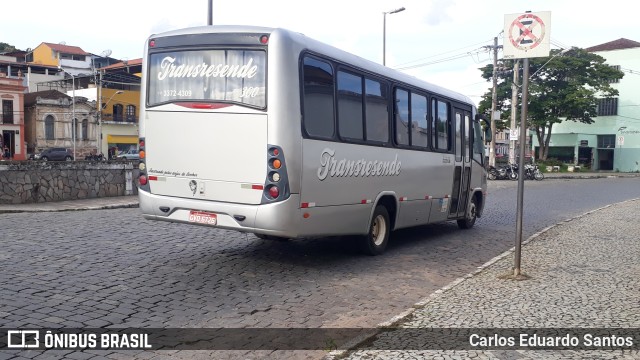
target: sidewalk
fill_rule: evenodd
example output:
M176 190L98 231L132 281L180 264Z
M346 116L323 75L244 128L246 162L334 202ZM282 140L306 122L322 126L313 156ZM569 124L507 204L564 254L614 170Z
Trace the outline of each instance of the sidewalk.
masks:
M640 173L631 173L609 172L568 172L564 173L558 172L548 172L544 174L545 178L579 179L605 178L628 177L640 177Z
M521 272L528 276L527 280L505 279L504 275L511 275L514 258L512 250L493 259L473 273L459 279L416 304L404 313L377 327L395 328L365 339L359 339L361 344L350 351L336 351L328 355L328 359L537 359L640 359L640 246L637 216L640 212L640 198L598 209L543 230L523 242ZM564 329L570 331L585 328L602 330L628 328L635 348L630 350L539 350L508 349L483 350L482 346L471 347L469 333L492 329L498 334L530 330L538 328ZM449 343L447 348L469 350L431 350L444 348L438 343L434 346L434 338L419 333L443 330L467 333L465 337L458 337L456 345ZM580 346L586 342L580 334ZM412 332L415 336L406 336Z
M65 211L106 209L123 208L138 207L138 195L131 195L129 196L124 196L97 198L51 202L22 204L0 204L0 213L37 212Z

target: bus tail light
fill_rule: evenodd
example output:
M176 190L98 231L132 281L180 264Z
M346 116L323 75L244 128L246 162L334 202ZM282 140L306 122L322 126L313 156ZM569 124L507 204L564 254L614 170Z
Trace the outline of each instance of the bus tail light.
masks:
M290 195L289 190L288 179L284 153L282 149L278 146L272 145L268 145L267 150L267 177L264 186L262 204L285 200Z
M139 173L138 182L141 188L146 191L150 191L149 186L149 181L151 177L148 176L146 172L147 171L146 160L146 143L144 138L140 138L138 143L139 147L139 156L140 162L138 167L139 169Z

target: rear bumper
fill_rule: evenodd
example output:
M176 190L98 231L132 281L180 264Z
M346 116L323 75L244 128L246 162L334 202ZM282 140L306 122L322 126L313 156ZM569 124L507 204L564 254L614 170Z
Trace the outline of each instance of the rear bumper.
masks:
M217 214L217 226L203 225L217 228L295 238L305 235L299 229L300 223L297 215L301 215L299 206L300 202L299 194L291 194L289 198L283 201L271 204L253 205L238 204L156 195L140 190L139 195L140 208L145 219L183 223L196 224L189 221L189 215L191 210L210 212Z

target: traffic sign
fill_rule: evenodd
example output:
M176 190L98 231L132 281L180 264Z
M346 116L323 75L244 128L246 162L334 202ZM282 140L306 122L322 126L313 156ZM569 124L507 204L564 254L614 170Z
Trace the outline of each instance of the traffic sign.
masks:
M618 136L618 145L622 146L623 144L624 146L624 136Z
M539 12L535 13L513 14L505 15L505 21L503 45L504 59L519 58L548 57L550 50L550 24L551 12Z

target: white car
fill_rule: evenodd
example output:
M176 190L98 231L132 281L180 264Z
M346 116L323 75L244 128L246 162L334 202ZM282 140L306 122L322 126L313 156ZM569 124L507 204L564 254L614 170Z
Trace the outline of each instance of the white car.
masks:
M124 160L139 160L139 150L135 149L131 149L125 152L121 152L117 157L117 159Z

